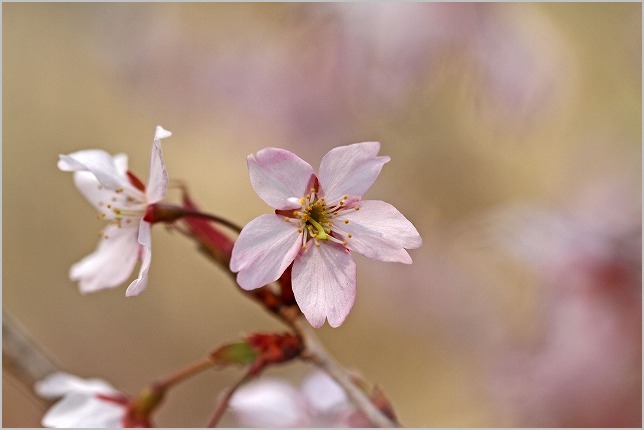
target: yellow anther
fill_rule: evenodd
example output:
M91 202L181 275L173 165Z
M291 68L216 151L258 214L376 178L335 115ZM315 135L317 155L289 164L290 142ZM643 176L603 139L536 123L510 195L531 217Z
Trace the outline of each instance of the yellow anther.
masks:
M349 199L348 198L348 196L347 195L343 195L342 199L345 200Z
M107 204L107 208L110 209L112 208L111 204Z
M118 188L114 190L116 191L114 192L119 193L121 193L125 190L122 188Z
M321 246L320 245L318 241L315 241L315 246L317 247Z
M290 222L290 218L288 217L284 217L285 222Z
M345 205L344 204L344 201L340 201L339 204L341 206Z
M356 211L360 209L360 207L359 206L355 206L354 208Z
M300 199L300 204L304 205L303 204L305 203L305 199L303 198Z
M348 218L347 220L346 218L344 221L345 224L348 224L349 222Z
M118 215L119 214L121 214L121 210L117 208L115 208L114 207L113 212Z
M310 191L312 193L316 193L316 189L315 188L311 188Z
M346 240L342 242L342 245L345 246L347 245L347 241Z
M352 234L349 233L347 236L348 238L352 238Z
M302 233L303 229L302 231L302 228L299 228L297 229L299 233Z

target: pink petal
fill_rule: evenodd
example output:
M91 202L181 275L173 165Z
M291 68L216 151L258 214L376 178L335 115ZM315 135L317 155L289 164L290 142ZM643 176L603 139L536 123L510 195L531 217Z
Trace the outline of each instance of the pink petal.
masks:
M328 203L337 203L345 194L354 199L362 197L373 184L381 171L383 165L391 159L386 156L377 156L380 146L380 142L364 142L335 148L328 152L322 159L318 176L322 192Z
M171 136L172 133L164 129L160 126L157 126L151 154L151 164L149 178L146 190L147 200L149 204L156 203L164 198L167 190L168 176L162 154L160 139Z
M341 246L332 242L324 242L317 246L311 241L302 255L295 260L292 271L292 285L295 299L303 313L312 326L318 328L322 326L327 318L331 327L338 327L343 323L352 307L355 299L356 291L356 266L349 252Z
M334 222L344 231L353 235L347 240L349 249L370 258L382 261L399 262L409 264L413 261L404 249L414 249L421 246L422 240L418 232L411 222L406 219L394 206L384 202L367 200L359 202L360 210L349 209L341 212L334 218ZM344 220L349 220L348 224L344 224Z
M70 393L52 407L45 415L42 420L42 426L56 428L122 428L126 410L123 406L115 403L102 400L92 395L81 393Z
M72 266L70 270L70 277L72 281L80 281L79 288L82 293L88 293L118 286L129 277L136 263L140 246L137 240L138 229L134 227L126 227L120 228L115 225L110 225L104 230L103 235L95 251Z
M306 195L309 181L314 172L313 168L307 163L289 151L276 148L266 148L257 152L255 156L249 155L247 159L251 182L253 187L260 198L273 208L286 210L300 207L299 199Z
M145 221L141 221L140 223L138 235L138 243L141 245L139 249L142 255L140 255L141 261L138 278L133 281L128 287L126 291L126 297L135 296L141 293L146 288L148 281L148 272L151 262L151 224Z
M58 168L64 171L72 171L77 172L86 171L92 173L103 187L113 190L120 187L126 187L128 184L123 175L119 170L112 156L103 150L81 150L68 155L59 155Z
M234 272L238 272L237 281L242 288L248 290L259 288L278 279L284 271L293 261L301 247L301 235L294 224L286 222L282 216L267 214L256 218L243 228L233 248L230 265L230 269Z

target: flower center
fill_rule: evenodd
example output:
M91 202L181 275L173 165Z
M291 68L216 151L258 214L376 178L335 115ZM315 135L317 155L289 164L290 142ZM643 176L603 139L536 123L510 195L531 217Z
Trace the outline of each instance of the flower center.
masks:
M106 190L102 185L98 185L100 196L96 203L99 210L98 219L107 221L111 224L116 224L120 229L124 224L127 226L134 225L144 216L147 206L144 195L137 189L131 189L117 188L114 190ZM106 239L109 238L101 232L101 235Z
M349 208L346 207L348 196L345 195L337 204L327 204L323 196L319 196L315 188L311 188L310 193L300 199L301 209L292 211L295 220L285 216L285 221L290 222L294 222L298 224L298 230L302 234L302 247L306 249L306 244L309 240L313 240L316 246L320 246L320 241L329 241L338 243L348 248L347 244L352 235L339 226L349 224L349 220L339 221L338 223L337 217L343 213L351 209L359 209L358 205L353 205Z

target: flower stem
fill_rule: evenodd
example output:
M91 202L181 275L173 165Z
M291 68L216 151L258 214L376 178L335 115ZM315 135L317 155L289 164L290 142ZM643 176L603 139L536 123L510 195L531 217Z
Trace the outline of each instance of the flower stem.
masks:
M156 390L164 390L214 365L216 363L209 357L208 357L191 364L162 380L154 382L152 385Z
M232 222L218 216L198 211L191 210L187 210L183 209L183 216L187 216L207 219L215 222L225 226L238 233L241 233L242 228Z

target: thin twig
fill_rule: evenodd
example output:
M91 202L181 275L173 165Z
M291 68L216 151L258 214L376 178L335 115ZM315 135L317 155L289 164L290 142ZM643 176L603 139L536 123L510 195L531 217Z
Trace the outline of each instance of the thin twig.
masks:
M356 406L374 426L388 428L399 427L398 423L392 420L377 408L365 392L356 385L348 371L341 366L330 354L324 347L312 328L302 316L299 315L290 321L291 325L304 341L306 347L301 357L307 360L324 370L345 390L348 396Z
M209 357L191 364L176 372L165 379L157 381L151 385L157 389L166 389L198 373L211 367L216 363Z
M249 379L253 376L248 370L242 377L232 385L228 387L221 393L212 416L209 421L207 427L211 428L216 427L221 418L228 408L229 402L235 391Z

